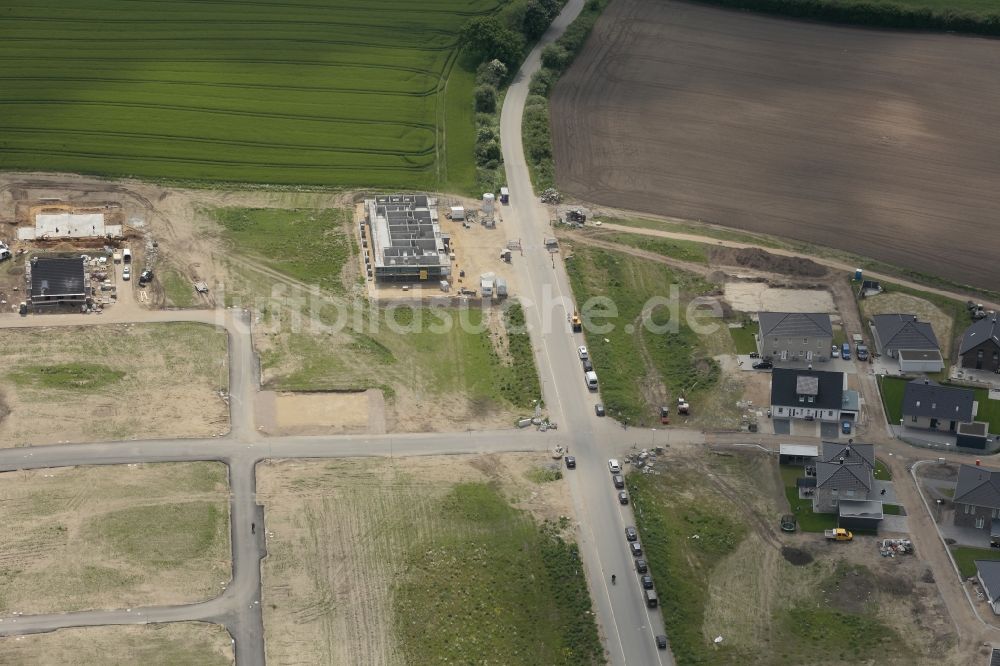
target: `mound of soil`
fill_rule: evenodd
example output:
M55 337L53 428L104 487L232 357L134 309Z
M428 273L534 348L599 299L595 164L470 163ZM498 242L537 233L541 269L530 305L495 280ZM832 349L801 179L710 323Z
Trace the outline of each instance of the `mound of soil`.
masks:
M710 254L710 262L728 265L733 265L756 270L770 272L799 277L821 277L827 275L827 268L805 258L772 254L760 248L744 248L740 249L720 247L712 247Z
M786 561L795 566L803 566L812 563L814 559L812 555L807 551L799 548L787 546L783 546L781 550L782 555Z

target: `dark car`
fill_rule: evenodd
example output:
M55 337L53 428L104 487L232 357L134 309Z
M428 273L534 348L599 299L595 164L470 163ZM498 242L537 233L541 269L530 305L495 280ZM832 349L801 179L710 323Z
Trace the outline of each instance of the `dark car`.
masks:
M641 545L638 541L634 541L629 544L630 548L630 552L631 552L633 556L638 557L642 555L642 549Z
M635 561L635 566L638 573L643 574L648 572L648 566L646 560L642 558L637 558Z
M765 359L755 363L752 365L753 369L760 369L758 370L767 369L773 369L773 362Z
M641 575L641 584L644 589L654 589L654 584L652 576L648 574Z
M664 635L657 635L655 638L656 644L658 649L666 650L667 646L667 637Z
M597 403L595 406L595 412L598 417L604 417L606 413L603 404Z
M637 530L632 526L627 526L625 529L625 533L627 541L631 542L638 540Z
M146 269L141 272L139 279L139 284L145 284L151 282L153 279L153 273L151 269Z
M574 456L565 456L565 462L567 469L576 469L576 460Z
M582 359L582 365L585 372L593 371L593 365L590 359L588 358L586 359Z
M629 504L629 499L627 494L625 491L621 491L618 493L618 497L620 504L625 505Z
M621 474L615 474L612 478L614 486L619 489L624 488L624 480Z

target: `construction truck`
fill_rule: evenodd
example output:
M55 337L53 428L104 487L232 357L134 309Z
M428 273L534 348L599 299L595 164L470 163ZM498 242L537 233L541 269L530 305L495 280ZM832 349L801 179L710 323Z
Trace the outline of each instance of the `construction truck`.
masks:
M824 534L827 540L836 541L851 541L853 538L853 533L847 529L841 528L836 528L834 529L829 529L824 531Z
M570 318L572 330L574 332L582 332L582 321L580 316L578 312L574 312Z

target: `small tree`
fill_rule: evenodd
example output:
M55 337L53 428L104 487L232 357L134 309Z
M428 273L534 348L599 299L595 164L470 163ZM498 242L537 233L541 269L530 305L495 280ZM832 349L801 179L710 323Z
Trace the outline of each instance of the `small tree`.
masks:
M557 43L552 43L545 47L541 54L541 59L542 63L545 67L555 71L560 72L565 69L570 60L570 55L567 50Z
M507 78L509 71L508 67L498 59L494 59L484 65L484 82L488 83L498 88Z
M491 85L481 85L476 88L474 93L475 103L475 111L485 113L493 113L496 111L497 99L497 90Z
M524 47L524 41L522 36L505 27L494 16L472 18L466 23L461 32L461 40L471 52L483 60L491 60L496 59L504 63L515 63L520 60Z
M534 40L542 36L550 24L553 17L548 8L538 0L529 0L526 6L523 22L523 32L529 40Z

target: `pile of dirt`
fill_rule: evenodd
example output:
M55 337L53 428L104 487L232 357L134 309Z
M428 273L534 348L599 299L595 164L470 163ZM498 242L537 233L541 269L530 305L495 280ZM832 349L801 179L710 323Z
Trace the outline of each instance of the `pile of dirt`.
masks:
M781 549L781 553L785 560L795 566L803 566L812 563L814 560L813 556L807 550L789 546L783 546Z
M723 247L712 247L710 254L710 263L739 266L750 269L800 277L821 277L827 274L827 268L818 264L807 258L772 254L760 248L743 248L739 249Z

